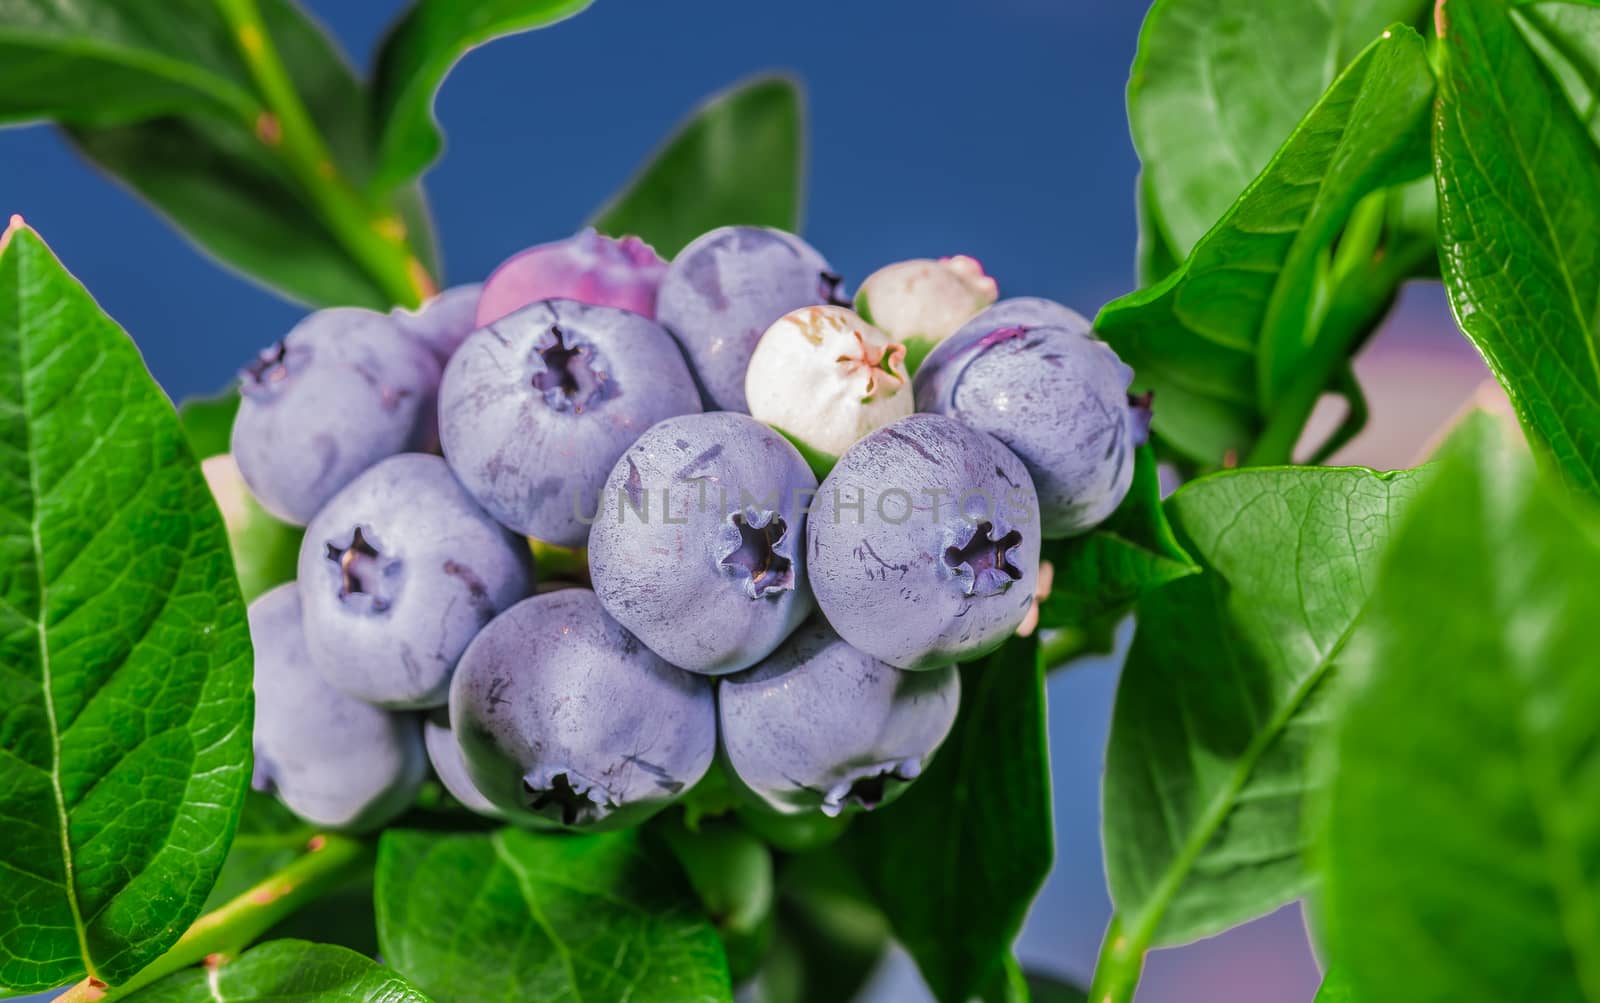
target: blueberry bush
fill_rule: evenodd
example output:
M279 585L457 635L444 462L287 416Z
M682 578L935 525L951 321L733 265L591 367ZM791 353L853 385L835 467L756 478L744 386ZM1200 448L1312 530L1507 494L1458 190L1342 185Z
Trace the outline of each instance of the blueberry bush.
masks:
M64 1001L841 1001L856 995L891 940L905 947L941 1003L1134 999L1145 957L1306 899L1329 1001L1600 1000L1600 588L1600 4L1575 0L1366 0L1333 4L1154 0L1134 55L1127 110L1138 155L1139 288L1085 316L1004 286L965 256L894 262L853 284L798 235L804 139L798 83L774 75L709 98L577 236L552 235L471 284L442 287L420 174L442 151L432 95L470 47L579 14L588 0L414 0L359 76L292 0L0 0L0 123L54 121L75 147L219 260L313 309L218 397L171 407L130 341L18 216L0 246L0 994L65 988ZM1043 683L1135 621L1115 703L1102 789L1105 868L1115 912L1087 988L1021 969L1011 947L1054 858ZM1367 420L1351 361L1411 280L1443 281L1458 324L1506 390L1519 425L1472 415L1414 470L1324 466ZM1346 418L1323 437L1306 431L1313 406L1332 395Z

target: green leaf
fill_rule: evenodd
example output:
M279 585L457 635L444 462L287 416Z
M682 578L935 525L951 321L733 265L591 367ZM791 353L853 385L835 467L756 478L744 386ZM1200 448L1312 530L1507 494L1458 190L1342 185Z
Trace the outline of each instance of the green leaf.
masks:
M1493 422L1482 418L1448 442L1431 483L1415 498L1382 563L1367 616L1347 658L1352 686L1333 742L1336 762L1323 829L1323 929L1356 999L1498 1003L1505 1000L1600 1001L1600 749L1593 724L1600 713L1600 654L1593 643L1600 602L1593 575L1600 564L1600 512L1536 473L1526 453L1510 450Z
M1136 949L1187 942L1271 911L1305 892L1309 884L1301 822L1304 798L1318 783L1307 763L1307 748L1323 723L1330 678L1363 604L1392 521L1421 480L1416 472L1380 474L1358 469L1287 468L1227 472L1189 483L1167 503L1179 539L1205 568L1204 574L1176 582L1141 602L1136 633L1117 691L1103 787L1104 838L1108 879L1120 929Z
M1422 39L1408 28L1395 27L1362 52L1292 133L1267 167L1199 243L1181 268L1155 287L1124 297L1104 307L1095 326L1137 372L1136 387L1155 390L1154 429L1166 444L1197 463L1216 466L1227 454L1246 455L1268 417L1276 398L1298 372L1321 326L1316 294L1324 256L1358 202L1370 192L1426 173L1426 123L1434 87Z
M185 398L178 406L177 411L185 433L197 458L202 460L230 452L231 427L239 405L240 398L236 388L231 387L214 396Z
M1181 265L1181 259L1166 237L1161 223L1155 218L1156 208L1147 175L1141 173L1136 190L1136 211L1138 227L1137 260L1137 276L1141 287L1153 285L1172 273Z
M620 999L682 1003L732 1000L722 945L669 858L645 851L635 831L593 836L537 834L507 827L488 835L440 835L390 829L380 843L377 891L379 934L383 957L442 1003L556 999Z
M243 116L168 115L108 126L70 125L66 133L81 153L149 203L200 248L227 265L298 300L317 305L357 305L386 309L392 299L330 229L278 150L262 140L259 105ZM287 0L267 0L259 6L270 38L319 133L327 140L333 168L351 185L364 185L373 167L365 126L367 97L339 52L315 24ZM434 266L433 236L419 188L412 187L396 192L397 213L415 252L426 266Z
M124 123L155 115L196 112L252 119L259 105L247 72L238 59L235 42L211 0L166 0L158 4L133 4L111 0L0 0L0 123L52 120L97 125Z
M1561 0L1557 2L1524 3L1512 15L1528 44L1557 79L1579 117L1586 125L1592 137L1600 143L1600 23L1600 7L1592 0Z
M116 985L167 949L198 913L224 858L249 775L251 692L248 630L221 523L176 416L132 344L35 235L16 218L0 243L0 484L0 707L5 708L0 740L0 864L6 893L0 897L0 987L15 991L50 988L87 974Z
M1135 477L1125 500L1107 521L1085 536L1047 542L1042 555L1054 568L1049 593L1041 604L1040 626L1047 628L1078 626L1121 615L1145 593L1200 570L1175 538L1162 508L1157 463L1149 446L1137 450Z
M1342 969L1335 967L1328 970L1324 977L1313 1003L1356 1003L1357 998L1351 990Z
M320 221L286 172L262 152L252 133L229 123L166 118L138 124L94 129L69 128L68 135L79 152L147 202L199 248L243 276L260 281L293 299L315 305L354 305L387 310L390 299Z
M378 168L372 182L380 191L406 184L423 172L444 146L433 111L435 93L456 62L469 50L503 36L545 27L577 14L589 6L592 0L477 0L471 4L455 0L416 0L390 30L380 47L374 72L372 109L374 133L377 137Z
M190 969L171 975L128 997L129 1003L430 1003L430 999L395 972L355 952L342 947L281 938L259 945L233 960L211 967Z
M1506 390L1529 437L1542 444L1571 483L1590 493L1600 493L1600 338L1595 322L1600 303L1600 159L1587 129L1524 42L1502 0L1447 0L1440 9L1445 29L1435 140L1444 277L1458 325L1479 349Z
M682 124L627 186L597 213L592 225L613 237L633 233L652 245L663 257L671 258L699 234L723 225L762 225L797 232L800 226L803 179L804 118L799 83L786 77L765 76L746 81L708 99Z
M1013 638L985 660L962 666L963 705L950 735L923 777L889 808L859 818L839 843L854 863L871 896L887 916L896 936L915 960L934 995L946 1003L963 1003L998 976L1028 909L1050 869L1054 853L1045 723L1043 679L1036 638Z
M1151 7L1142 30L1128 89L1130 127L1145 172L1141 186L1163 238L1181 261L1271 159L1281 142L1366 44L1393 22L1416 24L1430 5L1429 0L1336 0L1330 4L1272 3L1241 7L1230 0L1160 0Z

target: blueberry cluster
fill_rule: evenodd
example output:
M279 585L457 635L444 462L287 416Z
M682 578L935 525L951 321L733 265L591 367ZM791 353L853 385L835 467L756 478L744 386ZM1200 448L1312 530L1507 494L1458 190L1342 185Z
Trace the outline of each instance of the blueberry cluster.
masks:
M1082 533L1110 515L1127 492L1149 411L1127 395L1132 375L1076 312L1044 299L997 300L995 284L970 257L900 262L871 275L850 300L823 256L798 237L771 229L729 226L701 236L668 264L641 242L586 233L515 255L482 284L448 290L416 312L328 309L312 314L243 371L231 450L242 478L265 509L305 529L295 581L261 596L249 610L256 657L256 781L313 824L361 829L384 824L411 803L429 770L469 809L526 825L606 828L635 824L694 787L716 760L752 804L788 814L874 808L921 774L953 724L960 695L955 663L987 653L1020 627L1034 602L1042 539Z

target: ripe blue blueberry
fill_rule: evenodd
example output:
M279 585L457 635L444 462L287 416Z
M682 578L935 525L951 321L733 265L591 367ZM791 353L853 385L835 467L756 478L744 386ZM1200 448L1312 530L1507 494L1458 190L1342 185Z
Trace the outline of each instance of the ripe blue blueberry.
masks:
M754 419L730 411L669 418L650 429L620 458L605 485L589 540L589 565L595 589L607 611L661 657L683 669L710 674L731 672L754 664L774 649L814 607L804 572L804 510L818 486L816 478L792 443Z
M475 318L482 286L476 283L456 286L439 293L424 303L415 311L396 307L389 315L402 330L428 347L442 367L465 339L477 326Z
M389 316L358 308L333 308L311 314L240 373L241 402L231 432L231 451L251 492L268 512L295 525L305 525L331 496L374 463L398 452L426 447L434 438L434 406L440 366L426 347L404 334Z
M435 774L450 795L472 812L492 818L502 818L506 814L486 799L473 783L468 773L458 744L450 727L448 713L445 708L437 708L429 712L423 723L423 737L428 758Z
M813 618L761 664L718 681L719 736L725 762L740 783L770 807L786 814L818 810L833 817L848 807L872 809L893 799L921 773L952 727L959 704L959 674L953 666L922 672L900 671L845 643L821 618Z
M664 418L700 410L700 401L682 354L672 337L653 321L625 310L557 299L537 302L473 333L449 361L440 390L440 430L444 454L461 483L495 519L523 534L561 546L581 546L589 531L584 517L594 511L595 498L613 464L643 431Z
M1149 420L1148 399L1131 399L1127 392L1134 374L1106 344L1093 337L1087 324L996 323L992 316L1004 302L938 346L917 373L915 385L918 410L944 414L997 437L1025 463L1040 497L1042 532L1046 538L1079 535L1105 520L1125 498L1133 479L1135 447L1145 440ZM1050 317L1049 310L1034 310L1031 315Z
M493 521L454 479L441 457L404 453L378 463L335 496L308 527L299 552L298 576L304 608L306 639L312 658L329 683L354 696L388 708L425 708L444 704L454 663L479 629L499 612L529 593L534 583L527 543Z
M451 724L472 781L488 800L515 818L532 814L567 826L605 829L636 824L670 803L702 778L714 757L715 713L711 681L668 665L608 616L590 590L573 588L534 596L505 611L480 632L461 660L449 696Z
M345 829L369 829L385 824L413 803L427 772L419 721L414 715L393 713L374 707L329 686L311 664L302 632L301 601L297 585L289 582L262 595L248 607L254 657L255 722L253 732L255 789L273 793L295 814L314 825Z
M862 438L840 460L821 486L807 525L808 575L818 603L831 625L846 642L900 669L928 669L979 656L996 647L1017 628L1030 609L1037 577L1040 549L1038 499L1022 461L992 437L941 415L914 414Z
M762 334L780 317L802 307L825 304L850 305L839 297L840 278L817 251L795 235L763 227L729 226L707 232L684 248L668 267L657 296L657 318L678 338L689 358L709 408L747 412L745 386L746 368Z

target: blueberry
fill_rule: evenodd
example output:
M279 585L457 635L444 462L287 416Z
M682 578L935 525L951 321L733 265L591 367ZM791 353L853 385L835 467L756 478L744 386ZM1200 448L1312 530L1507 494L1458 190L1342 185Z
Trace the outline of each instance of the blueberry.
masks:
M360 308L333 308L311 314L240 373L241 400L231 433L231 451L251 492L268 512L295 525L305 525L330 497L373 463L402 451L425 448L434 438L434 404L440 367L429 350L404 334L388 316Z
M469 776L458 744L450 727L448 713L445 708L437 708L429 713L423 723L423 736L428 758L438 779L452 797L474 813L493 818L504 818L504 813L480 793Z
M512 816L532 814L573 827L619 828L644 820L694 785L712 762L715 742L715 712L711 681L670 666L606 614L592 591L572 588L535 596L508 609L483 629L462 658L449 695L451 723L472 781L490 801Z
M992 328L993 319L968 325L934 350L916 377L917 409L946 415L997 437L1025 463L1040 497L1042 532L1046 538L1081 534L1105 520L1127 495L1134 471L1134 448L1145 440L1149 422L1148 399L1132 400L1127 392L1134 374L1107 345L1093 337L1087 324L1005 324Z
M824 467L861 437L876 428L910 414L915 408L903 345L846 308L831 305L806 307L784 315L768 328L757 345L746 374L746 393L751 415L781 431L804 449L822 458Z
M628 310L646 317L655 318L657 291L667 265L650 246L634 236L615 239L600 235L591 227L568 239L531 247L509 258L496 269L484 285L477 309L477 326L483 327L537 301L560 298Z
M335 496L306 529L298 559L298 577L305 609L305 633L313 661L332 685L368 702L391 708L426 708L444 703L452 669L467 644L486 622L533 589L531 558L525 542L494 522L453 478L441 457L404 453L378 463Z
M662 281L657 304L658 318L682 343L710 408L746 412L745 378L747 363L764 331L782 316L804 306L838 303L839 277L818 252L798 237L775 229L731 225L710 231L689 244L670 264Z
M931 350L977 313L995 302L998 286L975 259L960 255L937 260L919 259L890 264L869 276L857 291L855 305L860 314L907 346L907 366L914 371Z
M849 450L823 482L807 524L808 574L818 603L831 625L848 643L900 669L927 669L979 656L995 648L1016 629L1030 609L1038 570L1040 543L1037 495L1021 461L992 437L941 415L915 414L868 435Z
M710 674L731 672L754 664L776 647L814 608L804 569L804 510L816 490L817 480L793 445L758 421L729 411L669 418L650 429L621 457L606 483L589 539L589 562L593 585L607 611L655 652L681 669Z
M451 287L431 298L414 311L397 307L389 313L394 322L409 335L425 344L442 367L462 342L477 326L475 319L482 286L478 283Z
M663 418L700 410L700 402L683 356L671 336L652 320L628 311L556 299L533 304L472 334L447 365L440 391L440 430L444 453L461 484L502 524L543 541L568 547L581 545L589 532L583 517L594 511L595 498L613 464L641 433Z
M893 799L920 774L951 729L959 704L959 675L953 666L922 672L900 671L847 644L822 620L815 617L758 666L718 681L719 736L725 763L740 783L769 807L788 814L819 810L832 817L848 807L872 809Z
M254 783L257 790L273 792L294 813L313 825L345 829L366 829L381 826L413 804L427 771L419 722L415 715L392 713L369 705L329 686L310 663L302 631L302 607L297 585L291 582L267 592L253 602L248 611L254 658L255 716L253 738L255 756Z

